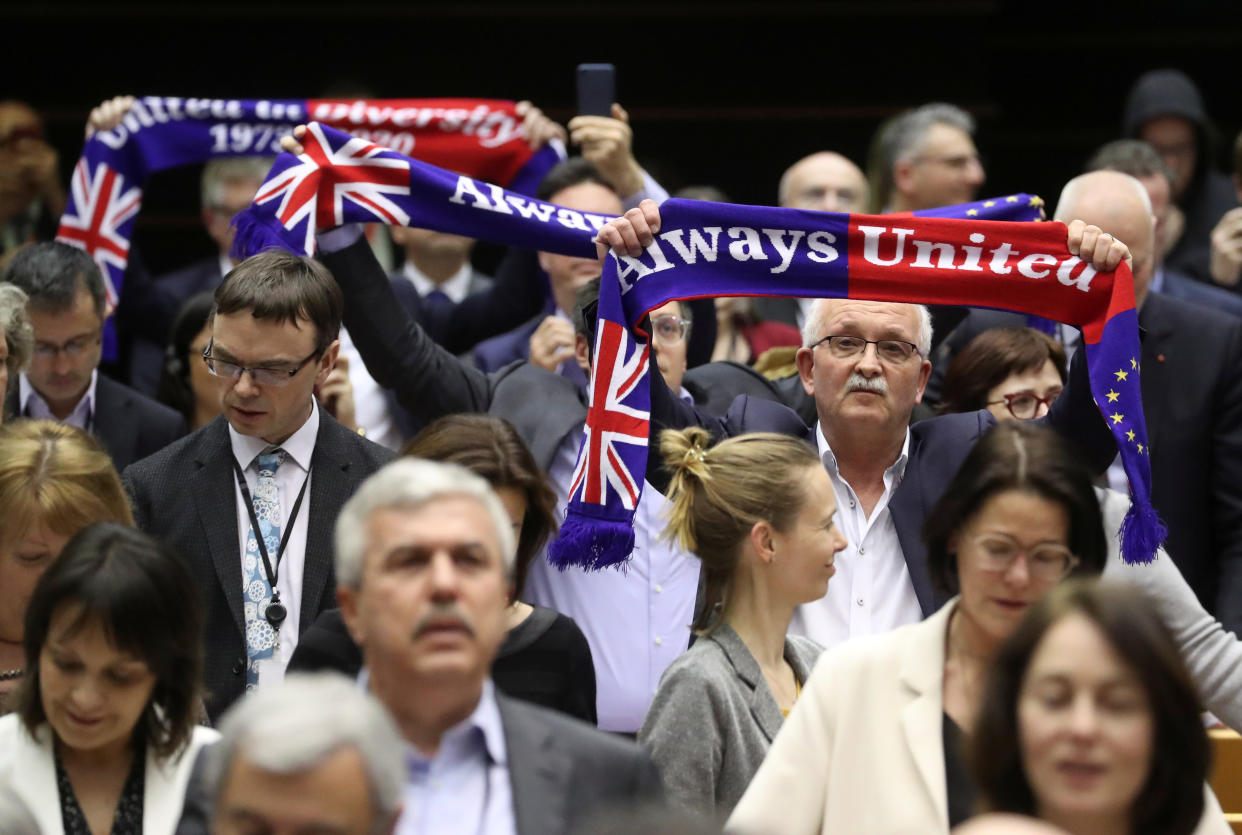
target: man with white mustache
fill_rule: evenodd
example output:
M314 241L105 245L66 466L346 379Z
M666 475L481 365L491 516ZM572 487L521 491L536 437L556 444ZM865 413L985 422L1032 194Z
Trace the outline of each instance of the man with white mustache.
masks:
M761 431L798 435L815 445L832 482L837 501L836 523L850 543L836 558L837 571L823 599L799 607L788 630L831 647L853 637L884 632L922 619L938 610L946 598L931 585L921 533L926 513L936 502L979 437L994 425L995 419L988 411L938 417L910 425L911 412L921 401L931 368L932 323L929 311L921 305L842 299L817 299L807 314L796 362L804 391L814 399L817 421L809 428L792 409L759 398L738 396L723 418L712 417L679 400L652 374L652 439L663 429L702 425L718 438ZM1071 370L1070 383L1045 420L1080 446L1094 472L1104 472L1117 447L1092 398L1081 357ZM659 208L648 201L602 228L597 240L618 255L638 256L660 230ZM1068 233L1067 248L1099 271L1111 270L1130 253L1125 244L1080 221L1071 222ZM670 477L652 455L646 479L663 491Z

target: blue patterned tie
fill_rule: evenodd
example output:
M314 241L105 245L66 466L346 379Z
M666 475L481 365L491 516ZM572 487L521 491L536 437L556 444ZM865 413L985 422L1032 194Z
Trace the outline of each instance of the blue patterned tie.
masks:
M277 632L264 616L273 594L259 550L255 532L252 525L248 533L243 561L245 585L244 590L244 610L246 630L247 663L246 690L254 689L259 683L258 662L272 658L277 640ZM256 457L257 477L253 498L255 514L259 522L268 556L274 571L280 542L282 517L275 474L288 455L284 450L277 448L265 452Z

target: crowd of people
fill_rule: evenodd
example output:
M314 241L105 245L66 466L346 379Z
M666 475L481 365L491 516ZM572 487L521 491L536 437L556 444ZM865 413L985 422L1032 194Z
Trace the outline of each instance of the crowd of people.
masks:
M1209 724L1242 729L1242 140L1234 142L1233 177L1216 168L1216 135L1195 83L1179 70L1156 70L1135 80L1116 140L1096 150L1051 206L1069 252L1100 273L1129 264L1142 337L1140 368L1154 507L1169 531L1152 563L1121 559L1130 487L1113 434L1090 388L1080 329L1018 312L842 298L694 298L649 310L651 414L646 486L634 505L633 552L616 568L553 565L547 556L572 494L587 423L605 257L641 255L660 233L666 191L638 162L625 109L557 124L528 102L517 106L530 147L564 143L577 153L545 174L537 199L611 219L597 232L598 259L511 247L490 277L473 266L474 240L428 229L348 224L317 229L314 258L275 250L235 259L230 219L254 200L271 158L213 158L202 171L202 223L218 250L205 260L156 277L133 252L119 299L92 255L53 237L66 194L33 107L0 101L0 801L0 832L93 835L144 833L876 833L1229 833L1210 785ZM827 146L793 162L772 190L779 207L814 212L915 212L982 200L986 175L968 112L932 102L878 124L866 169ZM86 135L115 128L136 103L122 96L92 111ZM673 196L724 203L720 190L704 185ZM284 151L303 153L300 130L282 140Z

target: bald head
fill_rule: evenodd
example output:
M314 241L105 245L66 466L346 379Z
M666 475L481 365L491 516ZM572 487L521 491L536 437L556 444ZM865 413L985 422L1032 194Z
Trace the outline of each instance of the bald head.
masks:
M1065 185L1057 204L1055 219L1067 223L1075 218L1094 225L1128 245L1132 253L1136 300L1140 305L1148 292L1154 264L1155 220L1149 195L1142 183L1132 176L1114 171L1095 171L1075 177Z
M864 210L869 198L867 182L860 168L847 158L835 152L823 151L803 158L786 170L779 183L779 202L782 207L810 210L838 212L859 212Z

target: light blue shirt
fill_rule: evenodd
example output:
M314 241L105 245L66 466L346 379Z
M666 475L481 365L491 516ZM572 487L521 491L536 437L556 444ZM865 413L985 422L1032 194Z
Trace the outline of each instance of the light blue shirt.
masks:
M92 371L88 387L74 409L63 421L59 421L52 412L50 407L41 395L36 391L25 373L19 374L19 413L33 419L56 421L90 432L93 428L94 406L98 370Z
M404 746L406 773L402 812L393 835L517 835L506 743L493 682L488 678L484 683L479 702L470 716L444 733L435 756L428 758L407 742ZM369 672L365 667L358 676L359 686L366 690L369 685Z

